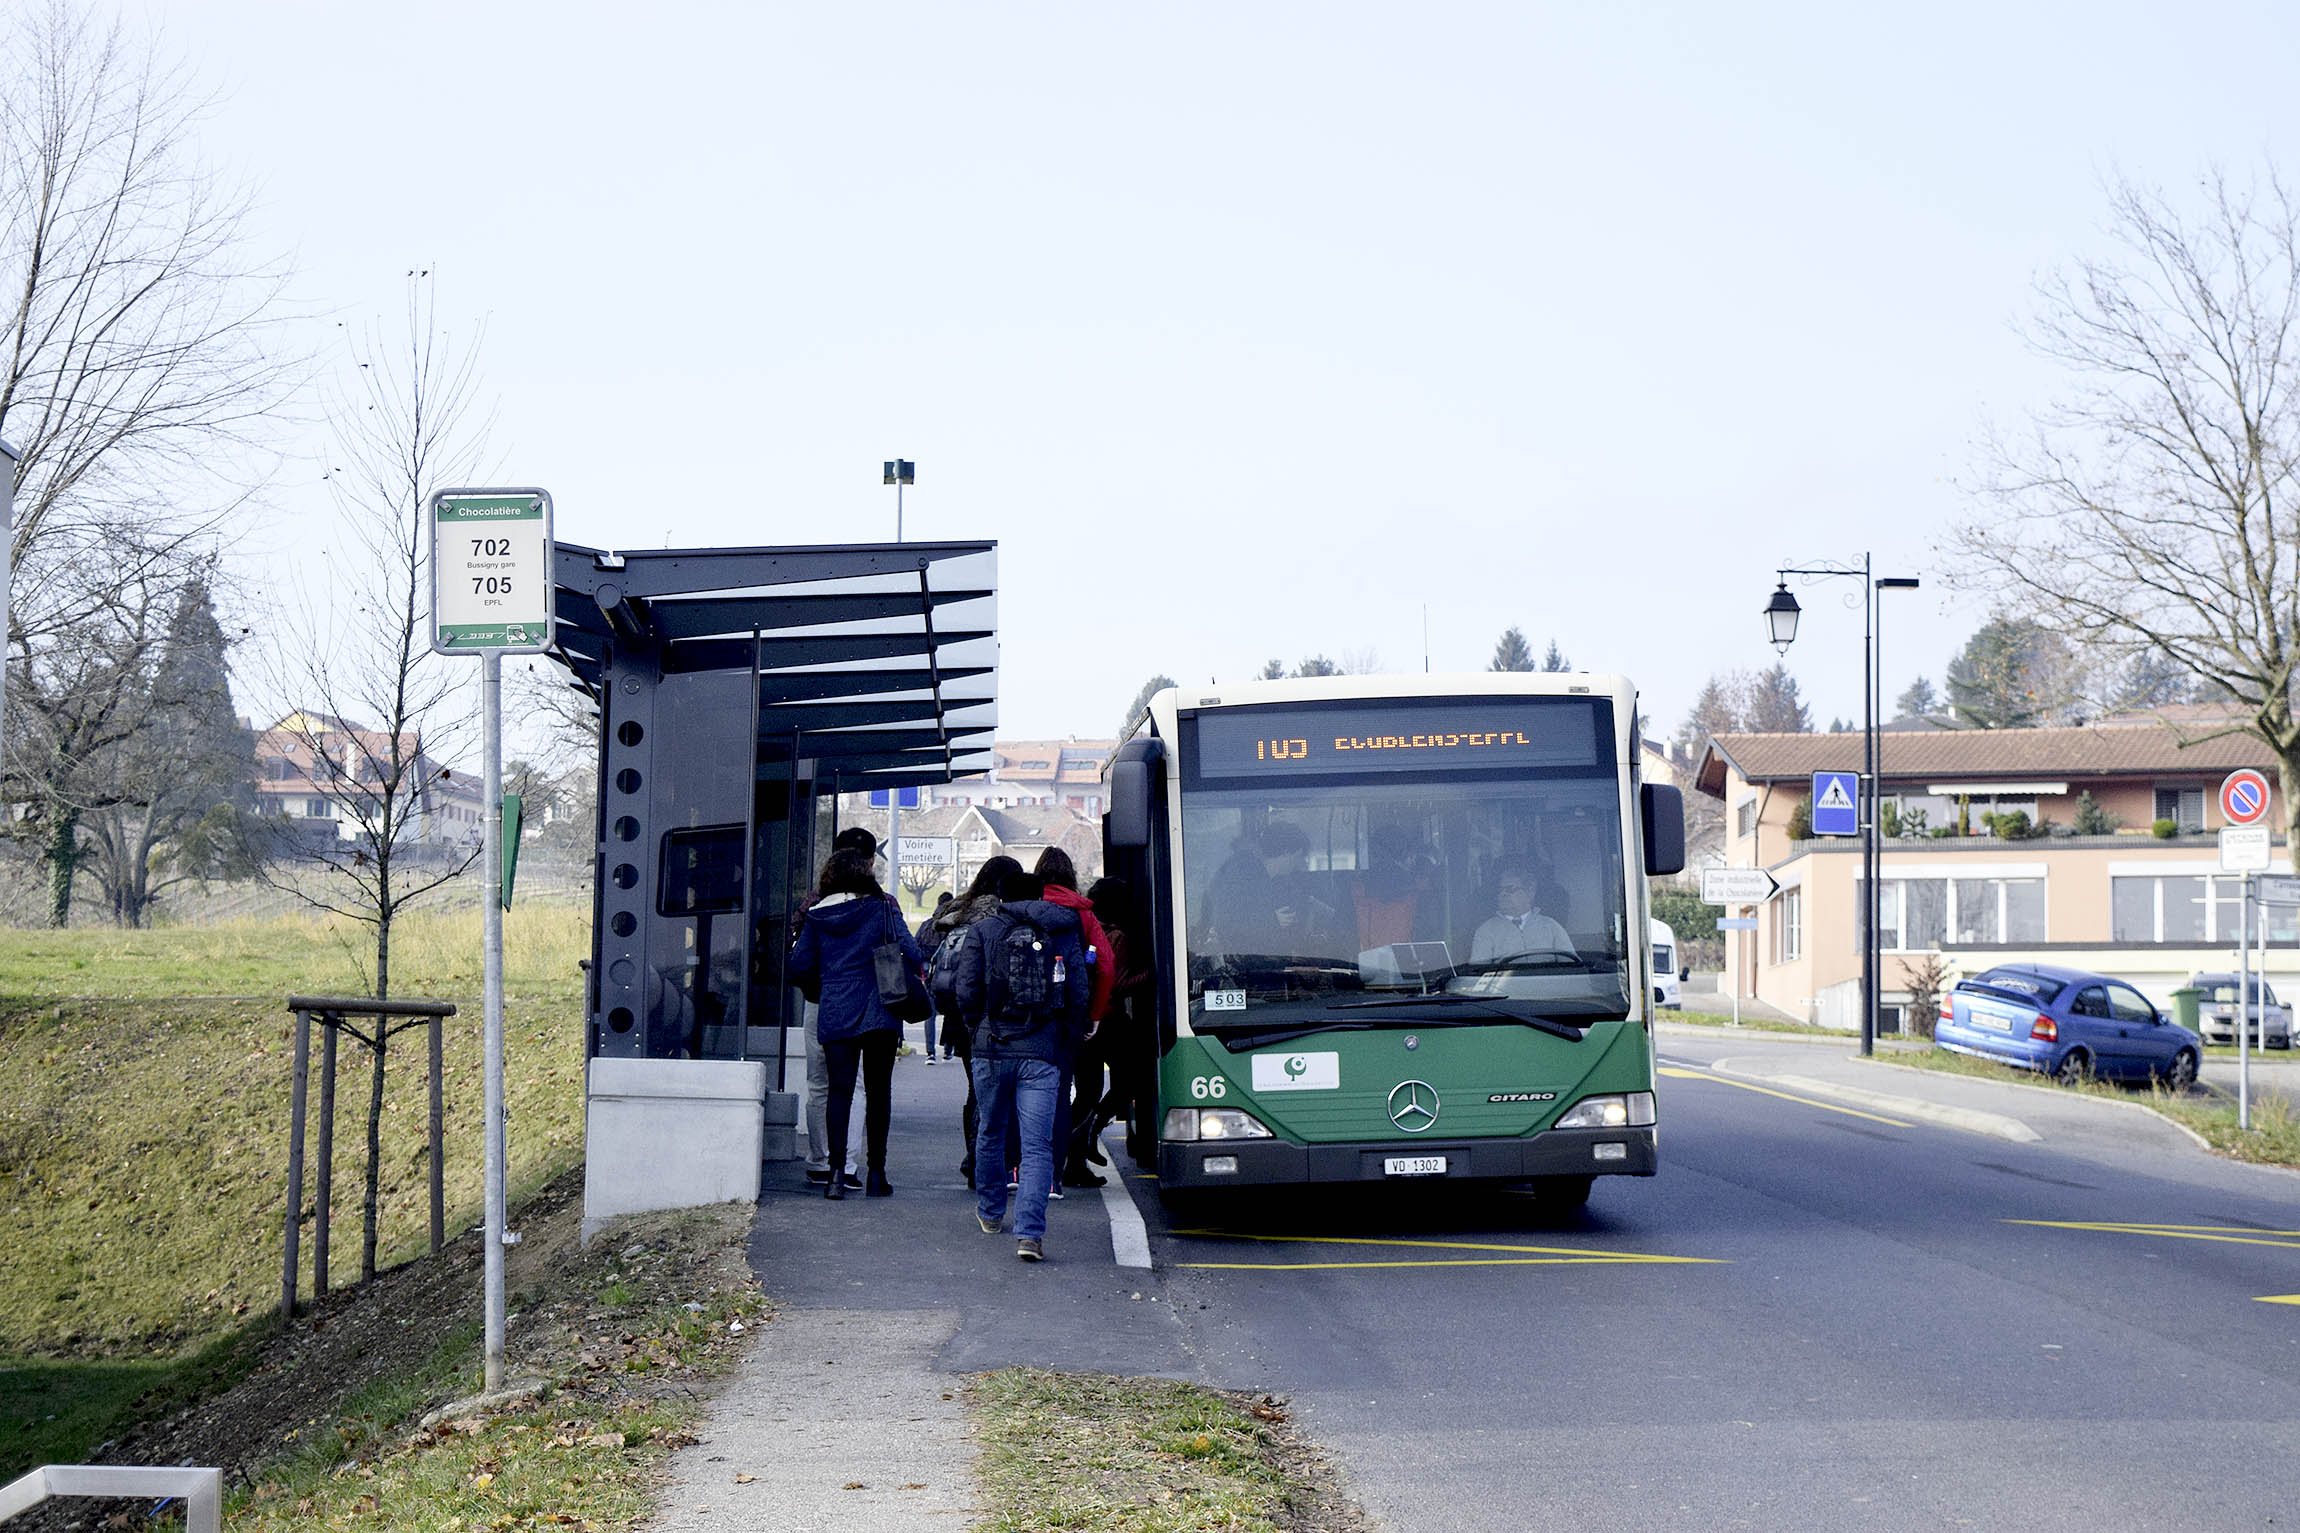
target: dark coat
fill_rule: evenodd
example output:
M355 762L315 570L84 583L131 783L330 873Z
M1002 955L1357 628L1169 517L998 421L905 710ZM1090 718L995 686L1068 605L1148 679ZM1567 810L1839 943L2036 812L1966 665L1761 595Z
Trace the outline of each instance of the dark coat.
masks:
M1037 1059L1059 1064L1085 1033L1091 980L1078 912L1042 899L1002 905L998 911L975 925L958 970L956 988L960 1015L972 1028L972 1055L978 1059ZM1038 1019L1035 1026L1020 1035L999 1039L989 1024L990 984L985 962L1018 920L1027 920L1041 929L1066 970L1059 1008Z
M902 1026L879 998L873 952L882 943L898 939L912 969L923 970L923 958L891 901L835 894L809 907L788 963L788 978L803 991L818 997L817 1036L826 1042L852 1038L871 1031Z

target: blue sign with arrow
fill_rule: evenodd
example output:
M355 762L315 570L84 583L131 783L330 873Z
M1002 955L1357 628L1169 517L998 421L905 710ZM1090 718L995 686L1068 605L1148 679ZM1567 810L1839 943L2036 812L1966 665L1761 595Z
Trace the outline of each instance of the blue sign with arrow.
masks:
M1814 836L1852 836L1859 834L1858 774L1853 772L1823 772L1812 773L1811 826Z

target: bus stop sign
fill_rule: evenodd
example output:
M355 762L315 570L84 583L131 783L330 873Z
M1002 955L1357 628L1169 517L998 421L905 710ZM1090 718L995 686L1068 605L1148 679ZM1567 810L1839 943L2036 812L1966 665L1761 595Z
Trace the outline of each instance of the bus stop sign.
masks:
M462 489L441 491L431 497L433 650L445 654L548 652L553 638L554 604L552 509L549 494L539 489Z

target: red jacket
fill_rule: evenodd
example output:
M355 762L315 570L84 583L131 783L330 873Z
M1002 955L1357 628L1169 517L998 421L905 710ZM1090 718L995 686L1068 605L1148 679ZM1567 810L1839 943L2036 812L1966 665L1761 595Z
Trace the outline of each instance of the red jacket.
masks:
M1080 920L1084 939L1093 954L1088 1010L1089 1020L1099 1023L1105 1016L1114 984L1117 958L1110 939L1096 917L1088 900L1077 891L1049 883L1041 897L1048 902L1077 911Z

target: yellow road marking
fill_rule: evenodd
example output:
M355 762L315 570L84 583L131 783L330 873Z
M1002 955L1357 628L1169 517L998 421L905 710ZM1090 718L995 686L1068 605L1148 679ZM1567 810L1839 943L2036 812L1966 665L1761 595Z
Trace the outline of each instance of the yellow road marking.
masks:
M1196 1270L1243 1270L1268 1271L1346 1270L1462 1266L1482 1267L1556 1265L1633 1265L1645 1263L1701 1262L1707 1259L1659 1257L1641 1257L1628 1263L1601 1256L1577 1258L1483 1258L1304 1263L1188 1262L1173 1265Z
M2261 1296L2255 1301L2270 1303L2300 1306L2300 1294L2290 1294L2286 1295Z
M1596 1252L1575 1248L1455 1241L1290 1235L1255 1235L1202 1229L1173 1231L1177 1235L1201 1238L1277 1243L1511 1253L1506 1256L1318 1262L1187 1262L1174 1265L1206 1270L1330 1270L1368 1268L1466 1266L1708 1264L1727 1264L1713 1259L1626 1252Z
M2164 1238L2256 1245L2300 1250L2300 1231L2275 1231L2247 1232L2225 1226L2186 1226L2162 1224L2006 1219L2002 1223L2095 1232L2154 1236Z
M1673 1067L1658 1067L1656 1074L1677 1078L1702 1080L1769 1095L1806 1105L1891 1126L1907 1128L1914 1126L1907 1122L1765 1087L1705 1072Z

